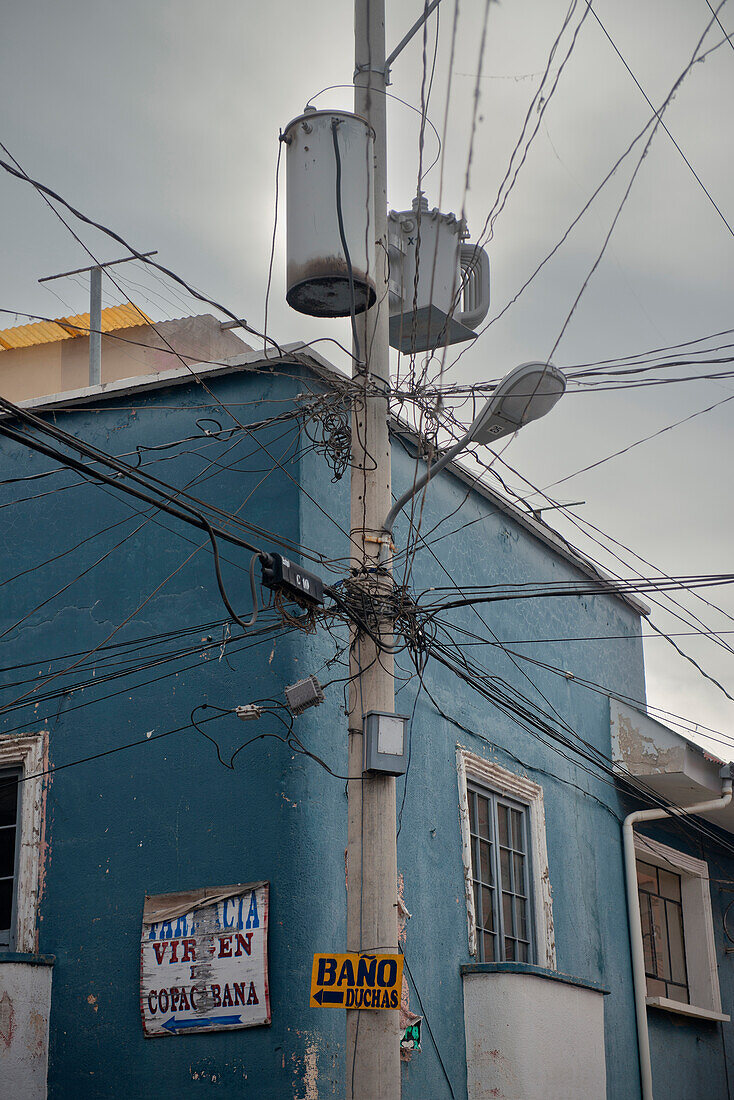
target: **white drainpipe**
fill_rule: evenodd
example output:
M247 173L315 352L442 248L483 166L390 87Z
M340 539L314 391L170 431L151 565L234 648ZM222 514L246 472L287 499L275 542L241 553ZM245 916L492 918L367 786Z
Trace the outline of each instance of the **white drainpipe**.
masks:
M625 872L630 934L634 993L642 1094L642 1100L653 1100L653 1090L646 1001L647 993L641 921L638 894L634 832L634 824L662 819L668 816L679 816L723 809L732 801L732 780L730 776L730 764L722 769L722 794L720 798L686 807L673 807L636 811L628 815L623 822L623 837Z

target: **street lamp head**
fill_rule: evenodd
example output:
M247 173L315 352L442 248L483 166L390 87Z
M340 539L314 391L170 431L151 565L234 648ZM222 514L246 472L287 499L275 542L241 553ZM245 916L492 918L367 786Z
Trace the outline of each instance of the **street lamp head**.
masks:
M423 476L414 481L402 496L395 502L385 518L382 530L391 537L395 520L404 505L426 486L428 482L472 442L491 443L498 439L515 433L526 424L543 416L556 404L566 389L566 378L562 372L549 363L529 362L517 367L501 380L490 399L461 439L432 464ZM381 546L382 560L387 556L384 541Z
M503 378L487 403L476 418L470 429L471 441L485 444L515 433L526 424L543 416L550 411L566 390L566 379L564 374L550 363L528 362L517 367Z

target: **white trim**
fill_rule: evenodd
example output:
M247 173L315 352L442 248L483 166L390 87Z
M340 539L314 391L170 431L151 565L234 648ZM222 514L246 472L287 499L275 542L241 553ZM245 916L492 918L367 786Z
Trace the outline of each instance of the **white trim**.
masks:
M0 737L0 768L22 766L24 776L34 777L23 781L21 793L20 848L17 888L15 951L32 953L36 951L36 930L40 883L39 879L41 847L43 843L44 793L42 777L39 773L43 772L47 746L47 732L42 732Z
M707 1020L722 1022L730 1022L732 1017L722 1012L717 1012L701 1008L662 997L646 997L647 1006L652 1006L672 1013Z
M647 1003L689 1015L697 1015L691 1008L699 1009L704 1018L723 1019L710 892L708 866L706 862L635 832L635 856L650 864L672 870L681 876L681 892L686 960L691 1005L683 1004L667 998L647 998Z
M456 754L459 789L459 807L468 930L469 954L477 956L476 918L472 882L471 847L467 787L467 778L483 783L499 794L510 795L528 806L530 856L537 965L550 969L556 969L556 957L551 888L548 866L543 788L526 777L518 775L494 762L488 761L457 744Z

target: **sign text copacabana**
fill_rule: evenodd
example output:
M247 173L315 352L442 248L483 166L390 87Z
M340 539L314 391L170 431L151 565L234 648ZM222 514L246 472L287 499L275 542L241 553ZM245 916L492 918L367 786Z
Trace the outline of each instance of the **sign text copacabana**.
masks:
M141 941L141 986L140 1007L145 1036L181 1035L270 1024L270 1012L267 963L268 884L264 882L146 898Z

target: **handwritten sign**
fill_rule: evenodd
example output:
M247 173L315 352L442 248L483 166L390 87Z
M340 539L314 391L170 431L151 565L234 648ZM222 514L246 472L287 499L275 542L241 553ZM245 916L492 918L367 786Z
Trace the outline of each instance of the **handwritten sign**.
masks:
M146 1037L189 1034L270 1024L267 952L269 885L265 882L150 897L145 900L141 941L141 1016Z
M315 954L313 961L310 995L310 1007L331 1007L365 1009L395 1009L399 1008L403 963L403 955L393 954L348 953L344 954Z

